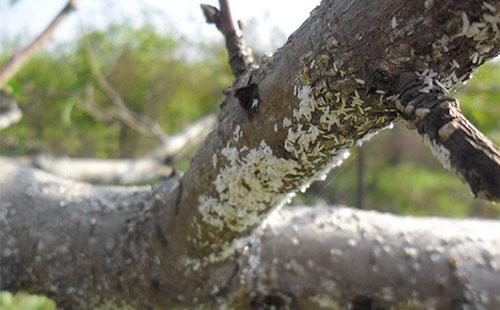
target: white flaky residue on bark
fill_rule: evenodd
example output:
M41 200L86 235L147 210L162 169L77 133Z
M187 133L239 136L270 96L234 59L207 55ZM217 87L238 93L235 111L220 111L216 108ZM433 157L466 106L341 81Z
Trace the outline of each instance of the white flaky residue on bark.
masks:
M325 294L317 294L310 297L309 296L309 301L310 301L315 304L320 308L318 309L342 309L342 308L336 300L329 295Z
M312 95L313 90L311 86L307 85L303 86L295 86L296 97L300 100L298 106L293 112L294 120L289 123L288 134L284 144L285 150L293 155L301 164L301 166L307 168L317 166L317 163L322 162L328 157L341 155L340 158L344 160L349 154L338 148L334 148L330 150L324 150L324 143L319 143L318 138L333 139L337 145L344 144L345 146L349 144L344 141L340 141L338 135L328 134L334 125L342 127L342 115L346 113L346 100L342 97L338 96L339 107L334 108L322 98L317 99ZM313 114L318 111L322 114L319 119L319 126L317 121L313 121ZM327 164L330 168L341 163L338 157L333 159L336 164Z
M492 4L487 2L483 2L481 8L481 16L469 16L467 12L458 11L454 13L459 30L453 35L442 34L440 38L436 40L432 44L432 54L435 59L447 59L450 53L450 49L455 45L457 40L462 40L461 44L470 42L475 45L468 56L471 66L475 67L485 62L492 56L491 52L500 37L500 5L497 3ZM424 81L427 87L422 88L420 92L427 93L434 87L440 87L448 90L458 83L465 83L470 77L470 72L463 70L463 64L451 58L444 69L441 64L439 68L429 66L416 72ZM385 51L389 57L388 63L395 64L400 64L409 62L415 58L416 52L414 48L406 44L399 44L401 45L388 46ZM406 33L404 27L392 27L392 31L391 35L395 37L402 37L406 36L407 31L412 31L412 23L408 21ZM425 1L424 6L426 11L432 10L433 6L433 1ZM439 72L447 72L446 76Z
M456 35L452 36L443 35L440 39L433 44L433 54L437 57L441 57L449 52L448 47L453 40L465 38L472 41L476 46L469 56L470 63L475 66L484 63L488 59L490 51L494 48L495 43L500 37L500 6L483 1L482 8L482 14L479 19L475 21L465 12L459 12L461 20L461 26L460 30ZM439 76L430 69L418 74L437 80L433 82L447 89L448 89L457 83L461 83L466 81L470 77L469 72L460 76L456 73L460 66L456 60L452 59L448 66L451 72L448 76ZM426 92L424 88L422 92Z
M227 162L224 168L220 170L215 182L216 196L203 196L199 198L200 205L199 209L205 221L215 227L221 229L225 228L235 231L240 232L260 223L262 215L270 206L278 205L287 198L284 186L288 176L295 174L298 164L295 160L280 158L274 155L272 149L262 140L260 146L249 150L245 147L238 149L229 145L221 151Z
M499 25L500 23L500 10L496 7L486 2L484 2L482 7L483 13L479 21L471 23L466 12L462 12L462 27L461 32L456 36L459 37L463 36L473 40L476 42L476 50L469 56L473 64L480 64L484 62L484 55L490 52L495 47L489 43L491 43L500 37ZM490 33L493 32L494 36L492 38Z
M298 100L293 111L275 124L274 131L286 130L287 134L281 147L274 151L263 139L257 148L249 148L240 142L245 133L239 125L235 127L232 138L226 147L219 151L213 164L219 170L214 182L214 192L199 197L199 210L203 221L220 231L244 232L256 226L269 211L289 199L289 193L299 190L305 190L313 181L323 179L332 168L341 164L349 155L349 149L356 146L358 139L364 141L379 129L390 124L390 118L382 115L388 109L379 98L382 94L366 96L366 82L355 76L347 77L341 62L334 61L333 56L325 52L312 58L304 59L303 67L297 77L293 91ZM316 72L329 72L328 78L314 76ZM281 157L278 150L285 150L290 156Z

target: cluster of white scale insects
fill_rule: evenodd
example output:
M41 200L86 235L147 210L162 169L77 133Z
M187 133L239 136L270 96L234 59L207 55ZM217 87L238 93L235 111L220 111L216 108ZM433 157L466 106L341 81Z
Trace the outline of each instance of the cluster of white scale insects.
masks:
M363 114L371 107L363 107L363 101L356 89L349 99L339 93L334 95L335 107L325 101L323 97L315 97L313 93L314 89L309 85L295 86L294 90L299 102L293 113L292 119L285 117L280 123L274 125L275 132L280 128L287 131L287 137L283 142L283 148L292 155L290 159L276 156L270 146L263 139L257 148L250 149L245 146L238 148L229 144L221 150L224 165L220 170L214 183L217 194L212 196L203 195L199 199L199 209L204 221L219 229L229 229L236 232L243 232L259 224L264 216L271 207L281 206L291 198L290 188L286 188L285 184L296 184L295 188L306 189L312 181L324 179L330 169L341 164L349 155L348 149L355 145L354 139L332 132L333 125L340 129L346 123L361 121ZM242 136L242 130L237 125L232 139L237 142ZM327 149L320 139L331 141L336 147ZM215 155L212 161L215 169L219 161ZM314 175L307 176L308 171L315 171ZM357 83L362 85L362 80Z

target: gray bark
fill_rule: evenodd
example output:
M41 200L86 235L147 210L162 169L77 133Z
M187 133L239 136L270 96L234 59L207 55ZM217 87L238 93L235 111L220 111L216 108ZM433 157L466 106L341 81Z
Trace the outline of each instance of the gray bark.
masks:
M459 102L455 99L445 95L445 90L440 84L432 86L433 82L428 83L425 78L418 78L405 86L401 93L401 99L397 99L397 104L405 119L409 121L411 125L416 127L419 133L424 137L424 141L431 149L434 154L448 170L450 170L467 183L475 196L495 201L500 201L500 152L494 144L490 141L469 121L463 115L460 110Z
M177 257L161 234L162 228L157 225L158 214L164 212L163 203L178 191L179 180L174 177L157 187L98 187L62 180L40 171L3 164L0 185L2 201L1 276L2 288L43 293L56 299L60 308L89 308L104 304L142 308L153 305L171 307L195 303L210 308L219 303L234 307L252 304L262 306L269 301L308 310L318 304L328 308L344 308L362 297L368 298L374 306L412 305L419 309L457 309L470 306L476 309L494 309L500 306L500 223L496 221L401 217L340 207L316 208L283 208L272 213L257 230L247 237L235 241L224 255L234 259L227 276L209 278L212 297L190 293L184 285L202 285L205 279L197 277L199 271L207 267L186 257ZM225 257L212 255L212 261Z
M418 307L498 308L498 223L403 219L347 210L329 217L329 210L317 211L319 220L331 221L323 232L313 221L303 222L292 218L305 214L303 210L288 211L296 214L268 225L279 233L253 232L271 212L287 201L291 194L320 178L347 155L349 150L394 121L401 112L409 75L415 81L426 75L433 83L451 86L457 81L468 77L473 69L500 52L500 1L482 2L465 0L411 2L400 0L356 1L324 0L281 49L259 69L242 74L229 92L215 128L193 160L189 171L183 177L175 176L155 187L125 188L101 187L61 180L41 172L2 164L0 184L2 199L2 288L46 293L55 298L61 307L85 308L105 304L142 308L227 302L252 304L259 307L274 303L288 303L307 308L302 299L326 303L325 295L332 296L339 305L369 303L396 306L412 303ZM273 258L293 255L296 263L285 261L284 267L271 265ZM326 278L331 285L323 287L307 280ZM497 163L494 157L484 156L493 168ZM438 284L425 275L440 275ZM440 287L440 296L430 291L431 287ZM304 261L312 273L304 272ZM473 132L467 137L474 140L477 135ZM284 300L272 296L290 296ZM314 289L321 295L310 295ZM382 280L387 286L378 288ZM452 151L461 152L461 145Z
M392 215L346 208L310 208L286 208L272 214L257 231L254 239L242 261L239 274L248 292L253 292L253 300L262 301L271 296L279 297L283 303L303 309L333 308L344 309L361 300L370 303L372 309L401 308L412 306L417 309L497 309L500 304L500 223L496 221L456 220L433 218L400 217Z

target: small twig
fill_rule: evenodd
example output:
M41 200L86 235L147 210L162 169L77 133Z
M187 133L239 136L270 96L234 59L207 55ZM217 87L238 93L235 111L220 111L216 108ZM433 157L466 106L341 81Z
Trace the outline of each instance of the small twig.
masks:
M0 71L0 88L2 88L20 69L28 60L30 60L35 53L48 42L57 26L72 12L76 9L76 0L69 0L65 6L52 21L47 27L33 42L18 53L12 56L10 60Z
M206 116L184 128L180 133L170 136L166 139L162 145L152 152L149 156L156 159L163 161L178 155L190 147L191 147L202 142L211 131L216 123L216 115L211 114Z
M240 30L232 18L228 0L219 0L220 11L215 7L205 4L201 4L202 11L206 19L207 23L215 25L220 32L224 35L226 43L226 48L228 52L230 66L233 73L236 78L240 77L245 72L254 67L255 65L251 50L247 48Z
M11 97L7 97L0 93L0 130L7 128L18 122L22 119L23 113L19 108L16 102ZM6 110L5 112L2 110Z
M409 81L402 87L399 98L396 102L396 106L406 120L415 126L419 133L430 147L434 154L447 169L452 171L468 184L475 196L494 201L500 201L500 150L471 123L465 118L460 109L458 101L454 98L447 96L444 90L434 81L420 77L410 77Z
M156 137L161 142L165 141L168 137L158 123L154 120L144 115L130 111L126 105L123 99L118 92L110 83L106 78L101 70L95 55L91 47L89 42L87 42L88 58L92 73L99 86L106 94L116 109L117 115L116 117L133 129L143 134Z
M80 98L76 101L76 105L91 116L100 121L108 123L116 119L116 109L113 108L104 110L95 103L94 96L95 89L92 85L88 85L85 89L85 93L82 100Z

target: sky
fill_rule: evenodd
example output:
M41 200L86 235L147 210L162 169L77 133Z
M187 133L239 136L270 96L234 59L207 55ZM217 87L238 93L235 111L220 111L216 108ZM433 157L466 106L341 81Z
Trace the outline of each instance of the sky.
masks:
M65 20L57 29L52 42L48 48L60 42L67 42L86 31L105 27L108 23L129 21L138 26L146 20L157 26L159 31L175 30L186 40L194 44L209 41L222 41L222 37L213 26L206 25L199 6L200 2L218 6L218 0L84 0L77 0L79 9ZM234 18L243 20L253 31L247 34L246 40L252 48L271 53L285 42L287 37L305 21L311 11L319 4L321 0L230 0ZM2 40L15 38L20 39L22 47L30 42L36 35L40 33L65 4L68 0L16 0L16 4L11 5L12 0L0 0L0 54L2 54ZM500 61L500 56L495 60Z
M220 34L213 27L206 24L199 8L199 3L205 3L217 6L218 1L210 0L205 1L183 0L78 0L78 12L72 14L56 31L53 42L62 42L69 41L85 29L100 28L111 22L118 22L128 20L135 24L139 25L146 20L156 25L160 29L177 29L187 40L202 41L221 40ZM230 2L233 12L233 18L242 20L256 30L251 33L253 41L257 41L261 49L270 52L283 43L282 41L305 21L312 9L319 4L320 0L232 0ZM0 0L0 38L21 38L22 42L28 42L44 28L66 3L67 0L19 0L13 5L9 4L12 0Z

